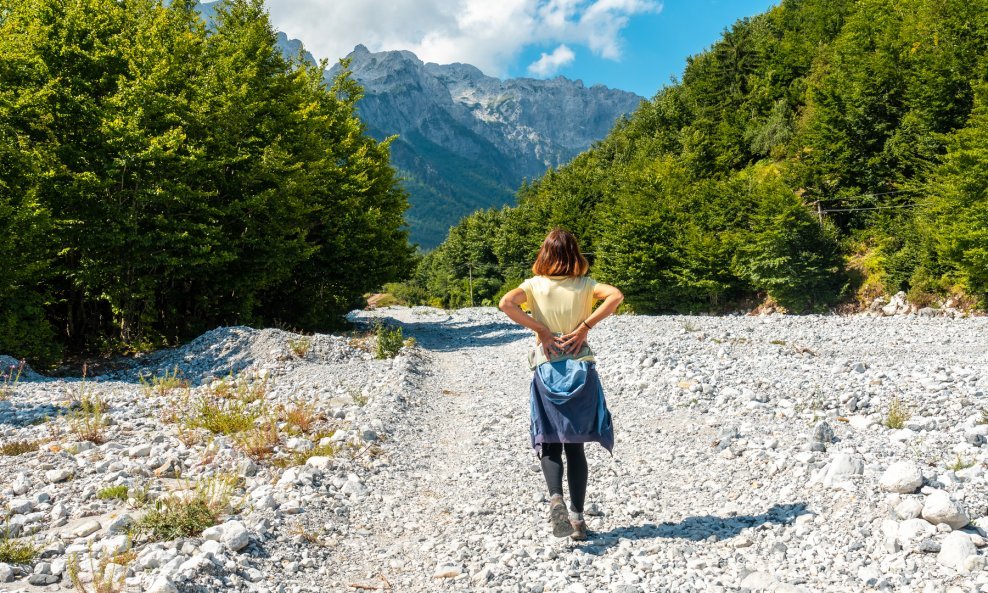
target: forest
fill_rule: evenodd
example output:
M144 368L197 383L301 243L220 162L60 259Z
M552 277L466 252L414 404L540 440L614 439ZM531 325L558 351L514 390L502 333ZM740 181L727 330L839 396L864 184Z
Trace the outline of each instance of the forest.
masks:
M69 352L126 353L176 343L221 324L264 324L311 330L339 327L344 313L361 303L363 293L406 275L414 260L402 219L408 200L389 162L389 143L372 140L354 111L362 91L345 70L328 86L324 81L325 63L313 67L301 57L286 60L276 47L276 36L261 0L225 0L208 28L189 1L133 0L0 0L0 321L0 350L45 367Z
M790 312L854 311L880 296L905 291L916 306L938 305L950 299L967 307L986 306L988 292L988 4L983 0L785 0L767 12L735 23L710 49L690 58L683 74L614 128L610 135L569 164L519 188L517 206L473 213L451 229L443 245L421 257L412 281L388 287L401 299L451 307L490 304L530 274L529 266L545 233L556 225L575 231L592 263L591 274L624 290L627 308L640 313L737 311L768 304Z

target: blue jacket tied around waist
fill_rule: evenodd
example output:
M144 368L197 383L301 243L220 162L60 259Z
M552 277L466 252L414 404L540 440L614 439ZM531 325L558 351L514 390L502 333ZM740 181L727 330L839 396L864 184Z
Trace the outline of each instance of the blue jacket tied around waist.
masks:
M598 442L610 452L613 447L614 438L611 416L607 408L600 380L593 362L566 359L541 363L535 370L531 386L531 432L532 446L540 457L544 443L575 443Z

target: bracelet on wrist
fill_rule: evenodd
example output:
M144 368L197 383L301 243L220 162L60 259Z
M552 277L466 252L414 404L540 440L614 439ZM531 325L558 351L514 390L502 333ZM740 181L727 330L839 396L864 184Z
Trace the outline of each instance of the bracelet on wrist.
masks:
M589 325L585 320L580 322L589 329L593 329L594 328L590 325Z

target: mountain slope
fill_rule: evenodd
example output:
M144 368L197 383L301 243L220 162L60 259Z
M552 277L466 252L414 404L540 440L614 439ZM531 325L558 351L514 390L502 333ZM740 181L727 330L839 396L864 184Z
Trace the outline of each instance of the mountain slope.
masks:
M551 80L517 79L502 80L484 75L478 68L465 64L441 65L423 62L409 51L371 52L359 45L348 57L354 77L364 86L365 94L357 109L374 137L398 136L392 145L392 163L401 170L410 194L411 209L406 216L413 241L428 249L442 241L450 225L479 208L497 207L514 202L514 192L524 179L540 177L547 169L562 166L608 133L616 121L636 109L643 99L635 94L600 86L585 87L582 82L558 77ZM330 75L337 73L340 66L333 66Z

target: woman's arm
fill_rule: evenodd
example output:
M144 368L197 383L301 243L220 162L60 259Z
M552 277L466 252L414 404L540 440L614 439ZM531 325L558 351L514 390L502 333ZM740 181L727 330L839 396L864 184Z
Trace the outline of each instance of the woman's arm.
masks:
M594 300L603 300L602 304L583 322L573 331L561 337L558 342L563 351L574 355L583 347L590 329L605 318L614 313L624 298L620 290L611 285L599 283L595 287L593 293Z
M537 321L523 311L520 306L527 301L525 291L520 288L515 288L503 296L499 303L499 308L513 321L532 330L537 334L539 342L542 346L546 357L550 357L558 348L555 337L550 329Z

